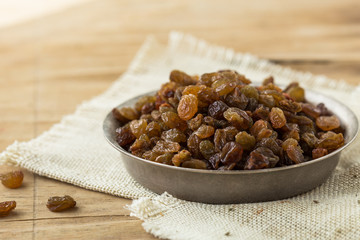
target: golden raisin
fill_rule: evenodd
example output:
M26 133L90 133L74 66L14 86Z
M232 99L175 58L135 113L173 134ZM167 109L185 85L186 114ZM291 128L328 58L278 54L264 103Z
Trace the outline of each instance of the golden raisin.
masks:
M24 176L22 172L23 171L13 171L8 173L0 175L0 178L2 183L5 187L13 189L18 188L22 185L23 180Z
M186 121L190 119L197 113L198 109L198 100L196 96L192 94L187 94L189 95L184 95L182 96L177 109L179 116L181 119Z
M332 116L321 116L316 119L316 124L320 129L324 131L328 131L333 130L340 127L340 120L334 115Z

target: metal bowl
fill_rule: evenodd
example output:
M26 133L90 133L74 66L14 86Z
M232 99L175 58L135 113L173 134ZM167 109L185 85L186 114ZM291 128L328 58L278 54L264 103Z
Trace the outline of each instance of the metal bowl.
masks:
M115 138L116 136L115 130L119 127L118 121L113 117L111 111L106 117L103 124L103 129L107 140L114 148L120 152L122 160L128 173L140 184L156 193L160 194L166 192L178 198L186 200L205 203L218 204L245 203L277 200L291 197L311 190L323 183L332 173L339 161L341 153L356 137L358 130L358 120L354 113L345 105L333 99L320 94L307 90L306 93L307 100L315 104L322 102L332 110L339 118L345 129L345 145L333 152L323 157L296 165L268 169L250 170L217 171L215 170L200 170L171 166L154 162L137 157L128 152L118 145ZM119 105L118 107L133 106L139 97L146 95L152 95L156 92L150 92L150 93L135 97Z

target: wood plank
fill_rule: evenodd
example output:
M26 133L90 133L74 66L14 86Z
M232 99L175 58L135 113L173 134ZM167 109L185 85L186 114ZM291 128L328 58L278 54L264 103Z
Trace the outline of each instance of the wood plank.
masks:
M153 34L165 44L169 30L179 30L189 33L213 43L233 48L237 51L250 52L261 57L268 58L274 62L300 70L322 74L354 84L359 84L360 44L360 2L353 0L336 1L332 0L317 2L306 0L293 3L284 0L268 1L204 1L177 0L173 1L115 0L100 1L93 1L38 19L0 30L0 151L15 140L28 140L48 129L64 115L72 113L81 102L101 93L124 71L148 34ZM91 191L25 172L24 186L17 190L10 190L0 186L1 200L14 199L18 201L18 206L15 212L7 218L0 219L1 225L6 224L7 228L0 228L0 239L114 239L155 239L141 228L141 221L129 216L129 212L124 207L130 200ZM48 196L70 194L78 201L78 207L72 211L56 214L48 211L45 206ZM9 171L12 167L0 166L0 172Z

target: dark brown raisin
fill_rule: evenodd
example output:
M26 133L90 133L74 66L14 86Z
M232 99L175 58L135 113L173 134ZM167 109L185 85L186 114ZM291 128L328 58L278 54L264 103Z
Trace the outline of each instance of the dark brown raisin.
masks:
M16 202L14 201L6 201L4 202L0 202L0 217L3 217L8 216L11 211L16 208Z
M67 210L72 208L76 206L76 201L70 196L66 195L63 197L57 197L59 196L51 197L49 198L47 203L46 205L49 210L53 212L59 212Z

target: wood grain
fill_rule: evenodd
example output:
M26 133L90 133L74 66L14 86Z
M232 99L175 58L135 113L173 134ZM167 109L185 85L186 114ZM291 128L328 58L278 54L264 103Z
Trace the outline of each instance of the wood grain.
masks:
M146 36L151 33L165 43L169 31L176 30L187 32L213 43L233 48L237 51L249 52L277 63L297 69L344 80L352 84L359 84L360 64L360 2L353 0L337 1L333 0L316 2L308 0L292 2L283 0L271 1L204 1L177 0L173 1L143 1L108 0L110 1L91 1L63 11L18 25L0 29L0 151L15 140L28 140L38 135L60 120L63 115L72 113L78 104L104 91L125 70ZM0 186L0 201L15 200L19 203L16 211L8 217L1 219L0 239L154 239L142 229L140 220L129 216L129 211L122 208L131 201L87 190L36 175L25 171L24 187L16 190L10 190ZM78 206L74 211L58 214L47 211L45 204L49 196L70 194L77 200ZM0 172L9 171L12 167L0 166Z

